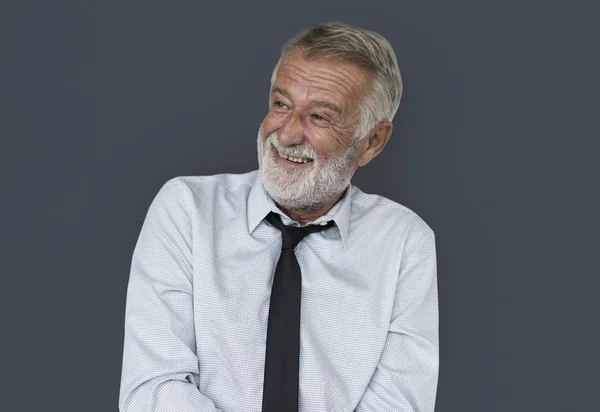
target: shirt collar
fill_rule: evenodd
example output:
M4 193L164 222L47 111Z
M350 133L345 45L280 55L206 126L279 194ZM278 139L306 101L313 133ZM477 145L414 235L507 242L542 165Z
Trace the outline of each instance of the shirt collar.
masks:
M258 225L267 215L271 211L275 212L291 220L275 203L272 199L266 192L262 184L260 168L254 172L255 178L249 193L247 201L247 212L248 232L252 233ZM339 230L344 246L346 246L348 239L351 204L352 184L349 184L341 199L324 215L319 217L312 223L316 224L333 220Z

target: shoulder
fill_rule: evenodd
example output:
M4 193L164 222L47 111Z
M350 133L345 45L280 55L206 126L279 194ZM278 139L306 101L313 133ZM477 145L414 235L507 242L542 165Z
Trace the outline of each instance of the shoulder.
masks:
M252 184L256 175L256 171L253 171L239 174L229 173L210 175L184 176L177 176L172 178L165 182L159 191L159 195L173 197L180 197L184 202L201 203L208 201L213 201L225 195L242 191L248 191Z
M419 238L426 235L434 236L434 231L417 212L406 206L400 203L381 195L376 194L366 193L356 186L352 185L352 196L353 214L355 218L365 221L366 224L390 228L390 232L394 233L403 237L407 236Z

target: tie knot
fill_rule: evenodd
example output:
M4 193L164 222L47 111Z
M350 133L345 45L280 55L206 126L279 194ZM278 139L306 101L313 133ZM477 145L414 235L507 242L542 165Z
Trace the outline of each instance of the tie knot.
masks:
M330 221L325 225L314 225L302 227L284 225L280 215L271 211L266 217L267 221L277 228L282 232L282 250L289 249L293 250L304 237L311 233L319 232L333 226L334 222Z

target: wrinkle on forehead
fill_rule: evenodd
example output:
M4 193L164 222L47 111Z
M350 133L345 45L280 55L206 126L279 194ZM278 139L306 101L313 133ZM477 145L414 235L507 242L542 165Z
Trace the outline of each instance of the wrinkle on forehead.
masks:
M356 85L354 82L348 80L351 74L344 70L320 67L310 71L306 70L294 65L282 65L282 76L292 81L300 82L308 84L314 83L313 87L329 91L331 91L332 87L327 83L333 83L334 87L333 90L347 94L352 94ZM335 85L339 89L337 91ZM347 72L342 74L341 72Z
M337 100L337 103L341 103L343 110L347 111L349 102L357 103L369 80L369 76L363 69L354 66L346 62L334 62L325 60L307 61L296 55L292 55L284 59L279 67L276 79L281 75L281 78L298 85L300 90L303 90L303 97L307 96L313 92L318 91L330 96Z

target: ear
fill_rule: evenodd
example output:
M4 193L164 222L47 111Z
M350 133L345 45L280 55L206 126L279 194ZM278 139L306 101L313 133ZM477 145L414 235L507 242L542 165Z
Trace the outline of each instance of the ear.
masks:
M388 121L384 121L377 124L370 132L368 137L366 137L362 143L362 153L358 159L358 166L363 166L367 164L381 152L391 135L393 127L392 123Z

